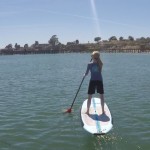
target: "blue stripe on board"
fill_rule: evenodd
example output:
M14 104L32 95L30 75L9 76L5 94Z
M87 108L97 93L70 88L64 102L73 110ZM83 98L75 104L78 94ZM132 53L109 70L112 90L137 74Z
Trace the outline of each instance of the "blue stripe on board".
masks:
M100 124L98 120L99 120L98 117L98 115L96 111L96 105L94 97L93 100L92 100L94 108L95 114L96 126L98 134L99 133L101 133L101 129Z

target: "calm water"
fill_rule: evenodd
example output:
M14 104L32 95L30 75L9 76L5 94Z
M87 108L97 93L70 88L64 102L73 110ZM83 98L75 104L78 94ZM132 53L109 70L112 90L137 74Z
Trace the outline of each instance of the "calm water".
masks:
M63 111L69 108L73 100L84 73L86 69L86 65L90 59L90 54L76 54L36 55L28 55L0 56L0 150L82 150L150 150L150 64L150 54L102 54L102 59L104 63L103 73L105 92L105 99L113 115L114 121L114 129L105 136L94 136L88 133L82 128L79 113L83 100L87 98L87 89L89 77L85 79L74 105L74 111L70 114L64 114Z

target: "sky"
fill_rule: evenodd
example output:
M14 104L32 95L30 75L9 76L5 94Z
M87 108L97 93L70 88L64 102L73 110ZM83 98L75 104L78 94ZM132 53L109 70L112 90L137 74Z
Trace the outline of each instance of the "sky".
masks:
M48 42L52 35L57 35L59 41L63 44L77 40L81 43L94 42L94 37L100 37L104 40L108 40L112 36L128 38L128 36L132 36L135 38L146 37L150 37L150 0L0 0L0 49L11 43L14 47L15 43L22 45L23 47L25 43L30 45L34 44L36 40L41 44Z

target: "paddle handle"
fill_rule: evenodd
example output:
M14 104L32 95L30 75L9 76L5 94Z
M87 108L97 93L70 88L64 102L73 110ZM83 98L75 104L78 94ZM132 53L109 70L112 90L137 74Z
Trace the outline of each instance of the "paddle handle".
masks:
M77 91L74 99L70 108L71 109L72 109L73 105L78 94L82 84L85 78L85 75L84 75L81 82Z

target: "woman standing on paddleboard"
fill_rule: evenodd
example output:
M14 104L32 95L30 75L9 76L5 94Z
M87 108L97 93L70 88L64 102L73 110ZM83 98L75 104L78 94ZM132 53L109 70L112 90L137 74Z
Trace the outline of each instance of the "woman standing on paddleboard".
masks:
M98 51L94 51L91 56L92 56L92 62L88 63L87 68L85 75L85 76L88 75L89 71L91 72L91 77L89 82L88 93L87 109L87 114L89 114L89 110L91 103L92 94L95 94L95 91L96 89L98 94L99 92L100 96L102 109L102 113L104 113L104 94L103 81L101 71L102 73L102 68L103 64L100 58L100 53Z

